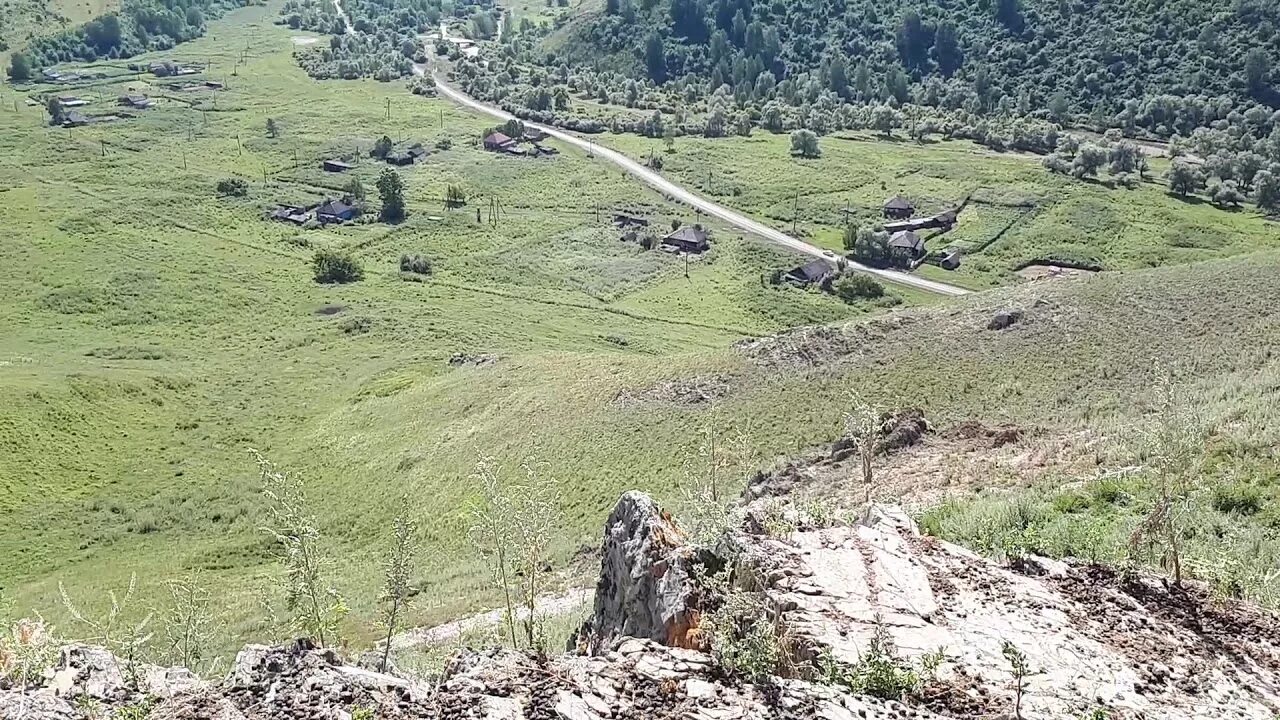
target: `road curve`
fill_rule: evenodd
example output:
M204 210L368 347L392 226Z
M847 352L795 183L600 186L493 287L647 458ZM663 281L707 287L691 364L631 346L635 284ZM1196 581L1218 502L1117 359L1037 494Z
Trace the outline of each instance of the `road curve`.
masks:
M816 257L829 259L828 251L790 236L723 206L702 197L672 182L653 170L612 149L595 143L588 139L553 127L525 120L524 125L535 128L563 142L573 145L614 164L643 182L673 199L682 202L747 232L798 252ZM847 261L851 268L877 276L887 281L942 295L955 296L968 294L969 290L944 283L929 280L904 272L869 267L852 261ZM504 121L515 118L511 114L476 99L444 83L437 74L435 79L438 92L456 103ZM415 65L414 72L423 75L426 69Z

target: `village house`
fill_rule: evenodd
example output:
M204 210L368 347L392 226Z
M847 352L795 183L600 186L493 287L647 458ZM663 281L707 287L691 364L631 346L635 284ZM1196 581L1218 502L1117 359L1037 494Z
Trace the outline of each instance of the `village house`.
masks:
M664 237L661 242L664 249L689 253L700 253L709 249L708 233L698 226L684 226Z
M911 263L924 256L926 251L924 240L917 232L907 230L898 232L891 236L889 243L890 250L900 261Z
M483 146L485 150L503 152L512 150L517 142L505 134L500 132L494 132L483 138Z
M65 109L85 106L89 105L89 101L84 99L73 96L58 96L57 100L60 106Z
M340 224L354 219L360 211L346 199L341 200L328 200L315 209L315 217L322 224Z
M145 95L132 93L123 95L118 98L118 104L124 106L139 110L146 109L152 106L153 101Z
M898 195L885 201L882 209L884 217L895 219L907 219L912 217L915 211L915 208L911 201L902 195Z
M792 269L784 275L783 279L794 285L802 287L821 283L835 274L836 268L826 261L821 259L816 259L808 263Z
M327 159L322 162L322 169L327 172L332 172L337 173L346 172L355 168L353 164L341 160L333 159Z

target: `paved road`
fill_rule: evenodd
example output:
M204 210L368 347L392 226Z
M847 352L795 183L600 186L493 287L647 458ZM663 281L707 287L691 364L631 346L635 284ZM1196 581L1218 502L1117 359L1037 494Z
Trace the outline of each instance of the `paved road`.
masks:
M788 235L698 195L676 184L649 168L617 151L597 144L586 138L552 127L524 120L526 127L536 128L561 141L576 146L616 165L645 183L677 201L683 202L742 230L803 254L830 259L828 251ZM868 267L858 263L850 262L852 268L878 276L888 281L930 292L952 296L967 294L968 290L955 286L922 278L909 273ZM514 118L509 113L480 101L446 84L436 75L436 86L441 95L457 103L504 121ZM415 73L425 74L425 67L415 66Z

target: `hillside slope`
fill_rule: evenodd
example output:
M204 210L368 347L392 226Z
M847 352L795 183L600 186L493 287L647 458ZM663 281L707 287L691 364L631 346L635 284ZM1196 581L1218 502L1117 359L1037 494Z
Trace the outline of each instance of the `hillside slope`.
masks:
M1221 118L1220 103L1242 108L1256 102L1277 107L1272 68L1280 68L1279 12L1273 3L1245 0L1230 5L1194 0L1158 3L1118 0L1090 3L1065 0L960 0L942 5L922 0L889 3L882 0L769 2L745 0L607 0L604 12L579 20L561 50L582 64L608 67L661 82L690 76L751 94L767 72L772 80L792 79L809 102L817 101L815 89L830 89L845 97L866 100L928 96L957 109L1062 115L1068 113L1114 115L1136 100L1133 110L1155 127L1186 133L1207 119Z

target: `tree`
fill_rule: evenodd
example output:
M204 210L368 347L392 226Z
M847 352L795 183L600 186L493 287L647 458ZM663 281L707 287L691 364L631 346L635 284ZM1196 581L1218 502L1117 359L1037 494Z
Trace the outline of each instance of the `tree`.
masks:
M356 177L351 177L344 189L346 195L356 201L362 201L366 199L366 190L360 178Z
M871 126L887 138L891 136L893 129L901 124L901 121L898 113L887 105L878 105L873 109L871 119Z
M381 203L380 218L383 222L393 223L403 220L405 216L404 184L398 173L390 167L382 172L377 181L377 187Z
M1069 105L1065 95L1060 91L1054 94L1050 99L1048 104L1048 108L1051 118L1058 122L1066 121L1069 110Z
M845 227L842 239L842 245L845 250L850 252L854 251L857 245L857 241L859 234L859 229L855 224L851 223Z
M1133 142L1126 140L1121 140L1110 147L1108 151L1108 158L1110 162L1110 174L1116 175L1132 173L1137 170L1140 151Z
M1196 193L1203 185L1204 180L1198 169L1189 163L1180 159L1175 159L1171 165L1166 177L1171 192L1183 197Z
M892 256L889 244L889 237L888 233L870 228L862 228L858 230L852 255L854 259L861 263L875 267L884 267L890 264Z
M1246 82L1249 88L1254 91L1262 90L1267 82L1270 70L1270 60L1266 50L1260 47L1254 47L1245 54L1244 63L1244 74Z
M410 598L410 582L412 569L416 528L409 518L409 502L407 496L402 496L399 511L393 520L393 542L384 567L384 586L381 598L383 606L383 616L387 629L379 671L386 673L388 665L392 639L400 617Z
M661 84L667 81L667 71L665 49L661 35L656 30L649 33L645 42L645 62L649 77L657 84Z
M24 83L31 79L32 73L32 69L28 57L23 53L14 52L10 58L10 65L7 72L9 78L12 83Z
M1208 193L1213 203L1221 207L1237 207L1245 200L1236 180L1216 180L1208 187Z
M384 135L376 141L370 153L372 157L381 159L386 157L392 150L394 144L389 136Z
M272 118L268 118L266 122L266 132L270 138L274 138L278 137L279 129L276 121Z
M1104 148L1092 143L1085 143L1080 146L1072 166L1072 174L1079 179L1088 176L1096 176L1097 172L1108 159L1108 151Z
M46 109L52 124L57 124L62 122L65 112L65 110L59 98L56 96L51 95L46 102Z
M320 250L315 255L313 259L314 280L319 283L347 283L359 281L363 278L363 271L360 265L350 253L329 250Z
M884 286L867 273L849 273L840 277L834 284L835 294L844 301L851 304L863 299L876 299L884 296Z
M797 155L804 158L815 158L820 157L821 152L817 135L813 131L802 129L794 131L791 135L791 151L793 155Z
M1261 210L1274 212L1280 210L1280 177L1268 170L1261 170L1255 175L1254 182L1256 203Z
M944 20L936 27L933 50L934 57L943 75L950 76L963 65L964 58L954 23L949 20Z

